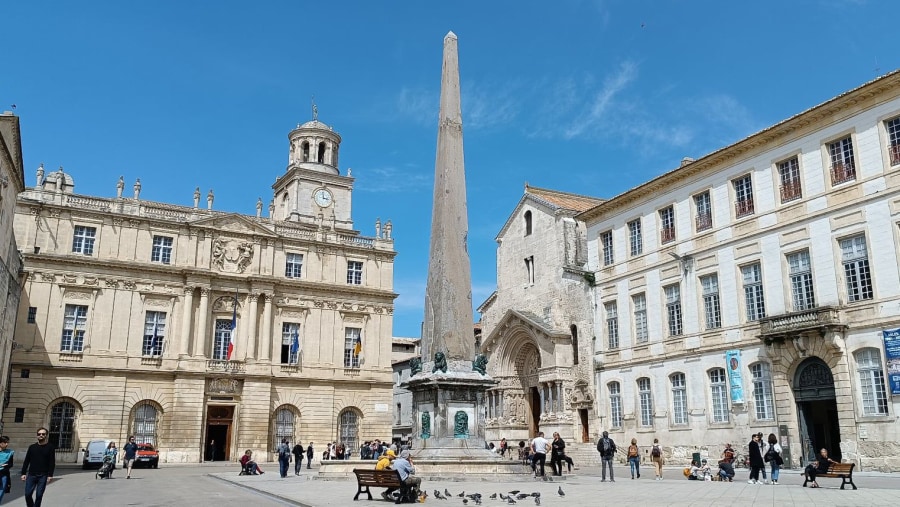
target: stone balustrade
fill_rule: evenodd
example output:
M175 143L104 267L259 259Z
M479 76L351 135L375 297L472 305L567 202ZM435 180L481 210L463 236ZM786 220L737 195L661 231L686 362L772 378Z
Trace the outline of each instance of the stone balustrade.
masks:
M814 309L769 317L760 320L760 337L777 337L801 331L825 328L837 326L842 326L839 309L834 307L822 307Z
M216 360L207 360L207 371L214 372L237 373L243 373L245 370L245 363L242 361Z

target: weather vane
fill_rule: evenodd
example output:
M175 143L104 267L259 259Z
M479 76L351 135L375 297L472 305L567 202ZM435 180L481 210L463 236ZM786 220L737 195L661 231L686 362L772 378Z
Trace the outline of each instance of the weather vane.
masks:
M317 122L318 116L318 110L316 104L315 105L314 94L311 98L311 103L313 120Z

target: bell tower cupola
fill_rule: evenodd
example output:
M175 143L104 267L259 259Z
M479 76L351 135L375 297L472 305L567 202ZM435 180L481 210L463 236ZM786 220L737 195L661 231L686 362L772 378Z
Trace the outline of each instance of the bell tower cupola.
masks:
M317 112L314 107L313 119L298 126L289 133L290 148L289 157L289 166L303 168L335 175L340 175L338 165L341 136L329 126L319 121Z

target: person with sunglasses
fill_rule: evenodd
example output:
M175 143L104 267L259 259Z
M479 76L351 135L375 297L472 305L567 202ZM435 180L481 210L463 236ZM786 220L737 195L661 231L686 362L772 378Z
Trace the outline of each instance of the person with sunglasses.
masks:
M24 459L21 474L21 480L25 482L25 499L27 507L40 507L46 487L53 479L55 467L55 449L53 444L49 442L47 429L42 427L37 430L37 442L29 446Z

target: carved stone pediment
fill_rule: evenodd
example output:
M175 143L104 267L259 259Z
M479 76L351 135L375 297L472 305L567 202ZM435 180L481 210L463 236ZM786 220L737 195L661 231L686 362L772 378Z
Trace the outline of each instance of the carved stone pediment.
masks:
M257 236L271 238L278 237L271 230L247 217L237 214L224 214L217 216L204 218L190 223L191 227L207 228L217 231L225 232L238 237L244 236L246 240L251 236Z
M252 241L223 237L214 239L212 249L211 258L213 266L224 272L231 273L243 273L253 260L256 249Z

